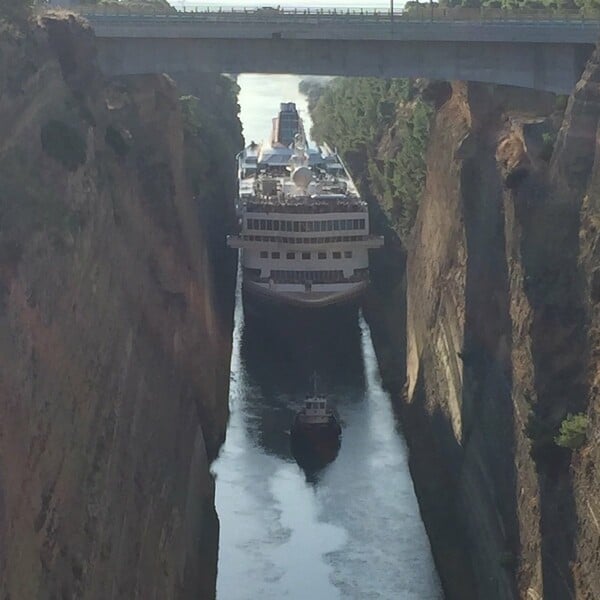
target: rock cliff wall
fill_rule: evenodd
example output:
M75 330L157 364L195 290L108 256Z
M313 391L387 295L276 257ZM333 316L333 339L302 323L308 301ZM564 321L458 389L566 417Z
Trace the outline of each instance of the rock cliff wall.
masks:
M427 183L407 254L407 385L401 406L407 418L407 437L413 440L415 484L420 491L442 574L450 597L469 597L467 590L457 589L450 569L458 549L470 559L474 583L470 598L592 598L599 594L597 584L599 532L593 518L598 474L593 457L598 427L590 424L587 445L572 452L556 445L555 437L568 413L593 412L587 362L589 343L586 315L592 306L584 290L579 255L580 211L592 168L598 107L595 103L595 64L593 60L567 110L550 163L548 143L561 120L550 97L521 91L455 83L452 96L437 113L427 156ZM448 533L457 546L448 551Z
M578 305L583 311L583 329L576 332L582 337L585 345L578 356L580 345L573 345L566 354L564 369L577 367L574 390L566 389L562 410L582 410L589 418L586 443L571 455L567 467L568 507L571 512L569 547L572 583L575 597L587 600L600 596L600 385L600 339L598 335L600 323L600 295L599 291L600 259L600 128L600 57L597 49L589 62L582 78L570 100L552 160L552 181L556 196L563 199L573 216L573 228L578 236ZM563 514L559 513L557 517L562 523ZM565 375L568 382L569 371Z
M374 289L365 307L383 374L397 401L409 447L412 475L447 598L556 600L600 598L599 468L598 379L598 281L599 179L598 136L600 67L594 54L566 109L552 96L531 91L461 83L429 90L438 106L431 123L426 160L426 179L414 226L408 236L387 246L385 259L375 258ZM569 414L583 414L587 424L585 441L567 449L556 442ZM362 176L357 169L376 212L381 206L378 182ZM383 263L383 274L393 269L392 286L378 284L378 270Z
M190 141L204 133L186 129L175 85L163 75L105 82L95 65L93 33L72 18L49 18L24 35L4 30L0 38L0 597L15 600L54 598L214 598L218 532L209 462L216 454L226 426L232 302L217 291L211 266L204 207L221 201L220 228L227 218L229 200L208 172L195 191L206 193L200 202L194 201L186 171ZM221 115L233 124L231 143L240 136L236 113ZM230 288L235 274L230 260L224 286ZM215 150L229 160L227 142Z
M408 439L427 431L428 443L415 474L416 485L431 502L425 502L424 516L431 509L434 541L451 522L451 538L471 560L474 582L471 591L452 592L452 597L518 598L514 574L519 562L524 527L531 527L534 545L539 545L536 505L520 506L540 494L525 432L529 409L517 392L520 369L532 370L531 353L515 347L514 336L523 330L526 311L513 283L521 261L507 255L509 239L517 226L508 206L517 190L507 188L508 174L524 185L535 176L524 171L531 166L525 153L521 122L527 118L528 103L535 115L544 112L544 99L512 90L490 89L482 86L455 84L452 96L436 114L427 160L428 166L427 183L407 257L407 390L404 399L405 414L409 415ZM539 556L523 556L523 566L539 568ZM499 164L504 155L509 166ZM430 482L430 467L435 483Z

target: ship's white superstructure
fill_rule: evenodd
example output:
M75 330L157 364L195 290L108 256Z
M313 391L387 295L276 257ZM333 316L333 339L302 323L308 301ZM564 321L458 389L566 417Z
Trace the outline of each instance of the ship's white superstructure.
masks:
M241 248L244 291L257 297L304 307L318 307L347 302L356 299L368 285L369 249L381 247L383 240L370 235L368 211L339 155L329 150L310 148L306 142L302 122L293 103L283 103L278 117L274 119L271 140L260 145L252 143L237 155L239 188L238 207L241 228L239 235L228 237L230 247Z

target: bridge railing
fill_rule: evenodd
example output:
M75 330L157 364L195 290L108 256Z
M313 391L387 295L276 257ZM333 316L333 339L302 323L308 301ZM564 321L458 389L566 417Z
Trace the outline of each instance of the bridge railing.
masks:
M451 8L421 3L413 3L403 10L393 11L374 8L362 9L354 7L345 9L340 7L330 8L316 7L280 8L262 7L221 7L202 5L186 5L179 8L166 9L149 5L138 5L134 7L116 3L112 4L72 6L68 9L85 16L94 17L152 17L169 19L203 19L211 21L239 19L250 22L278 22L327 20L340 23L345 21L387 23L398 21L413 22L496 22L500 21L513 22L571 22L600 21L600 10L585 9L525 10L508 10L487 7L477 8Z

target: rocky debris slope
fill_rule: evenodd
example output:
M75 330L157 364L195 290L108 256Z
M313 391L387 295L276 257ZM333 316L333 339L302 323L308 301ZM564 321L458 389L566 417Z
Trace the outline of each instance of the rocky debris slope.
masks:
M49 598L214 598L218 528L209 462L216 454L226 426L231 323L230 300L216 293L202 219L211 218L193 198L185 172L184 125L177 90L169 79L160 75L105 82L95 65L93 33L72 17L48 18L25 35L2 31L0 39L0 597L23 600ZM229 288L235 274L230 263L228 270ZM206 186L218 193L219 187L207 179ZM218 148L226 161L229 147Z

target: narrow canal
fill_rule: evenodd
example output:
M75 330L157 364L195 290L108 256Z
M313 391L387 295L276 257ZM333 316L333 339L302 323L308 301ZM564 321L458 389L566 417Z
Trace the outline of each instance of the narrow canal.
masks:
M231 415L225 443L213 468L216 478L216 503L221 525L217 589L217 600L371 600L438 600L442 597L425 530L421 521L407 462L407 450L386 392L382 389L368 326L359 315L336 331L334 322L320 337L305 338L292 324L281 326L277 336L269 335L258 322L245 323L239 289L236 306L230 394ZM336 460L319 472L306 473L297 465L290 450L289 427L310 386L310 372L317 371L321 388L337 411L343 426L342 446ZM298 78L246 76L246 83L242 78L240 100L246 137L256 123L250 124L243 104L268 94L275 108L268 117L276 113L279 100L303 102L297 95ZM268 86L278 86L277 93Z

